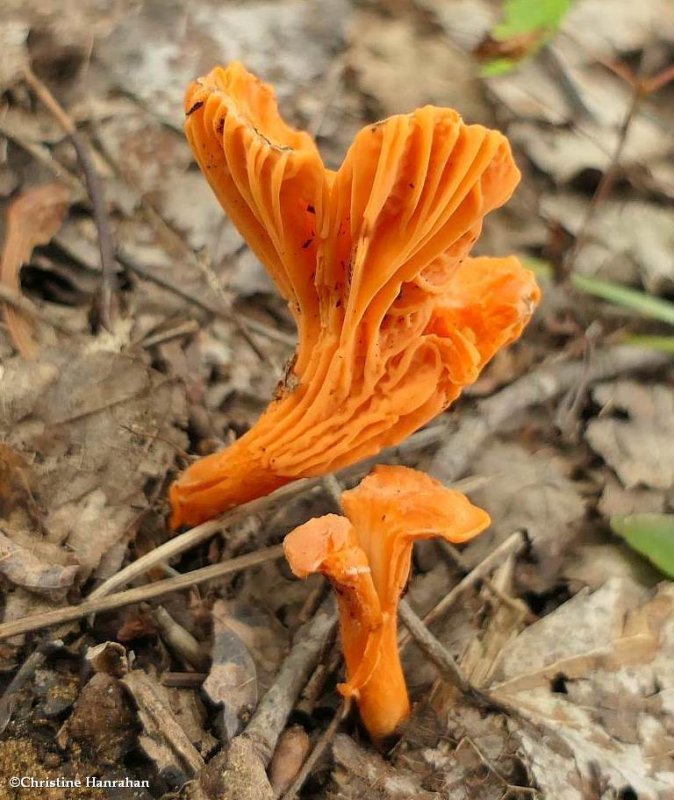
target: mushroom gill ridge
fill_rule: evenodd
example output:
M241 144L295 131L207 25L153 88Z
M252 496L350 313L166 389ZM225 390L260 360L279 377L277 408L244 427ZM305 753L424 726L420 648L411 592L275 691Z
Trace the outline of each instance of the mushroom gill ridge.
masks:
M172 486L173 525L195 524L238 504L267 493L296 478L323 474L377 453L382 447L397 444L446 408L477 375L496 351L519 336L540 297L533 275L514 258L472 259L467 256L480 232L484 216L507 200L520 179L507 140L499 132L464 123L454 110L429 106L364 127L357 135L338 171L326 170L309 134L290 129L280 118L272 90L236 63L215 70L188 89L186 133L196 158L223 207L275 281L297 323L299 342L291 380L248 432L227 449L195 462Z

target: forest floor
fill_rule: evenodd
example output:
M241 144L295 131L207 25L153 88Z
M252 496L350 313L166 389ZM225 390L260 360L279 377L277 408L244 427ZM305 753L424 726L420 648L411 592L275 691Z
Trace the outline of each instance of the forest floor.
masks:
M4 242L0 288L0 611L0 799L8 798L331 798L493 800L656 800L674 797L674 583L616 534L644 514L666 515L674 504L674 385L671 359L674 285L674 34L674 6L667 0L575 0L555 35L498 42L488 36L503 14L497 0L169 0L4 0L0 25L0 242ZM467 121L497 127L510 138L524 179L510 203L487 219L476 253L520 256L539 276L544 298L522 340L500 354L446 414L376 461L418 467L465 492L493 518L490 530L459 550L427 541L416 547L406 602L422 619L436 608L430 645L417 631L402 648L414 711L395 742L377 750L336 690L343 668L324 579L294 580L277 547L287 532L310 517L334 511L331 483L309 479L175 538L168 528L167 486L195 455L213 452L247 431L265 407L294 351L295 331L288 311L265 272L224 215L195 163L182 132L184 90L192 79L235 58L275 87L284 117L315 135L327 166L336 167L362 125L427 104L455 107ZM485 58L506 56L522 60L502 75L485 75ZM265 728L253 712L270 689L278 693ZM339 472L342 485L353 486L376 460ZM262 757L244 748L252 725L265 745ZM636 289L629 308L597 295L621 299L620 286ZM13 789L15 776L53 783ZM135 784L104 789L86 778Z

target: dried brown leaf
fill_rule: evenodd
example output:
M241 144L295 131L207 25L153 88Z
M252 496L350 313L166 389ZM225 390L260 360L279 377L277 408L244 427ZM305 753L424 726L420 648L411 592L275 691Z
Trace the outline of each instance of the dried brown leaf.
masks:
M586 437L591 446L615 470L624 486L629 489L640 485L667 491L674 483L674 391L666 385L660 384L648 386L624 380L597 386L593 391L594 400L603 406L602 414L587 425Z
M555 581L562 554L576 534L576 525L584 516L585 508L577 489L567 476L568 468L563 459L551 452L543 450L533 453L516 444L501 443L492 445L482 453L472 465L473 472L488 479L484 486L471 493L471 500L491 514L492 524L489 530L469 544L463 554L472 567L483 560L489 552L516 530L524 530L531 539L537 562L533 568L520 567L517 578L529 588L539 592L550 587Z
M333 754L336 764L336 768L333 774L334 787L329 796L335 800L355 800L365 795L372 800L408 800L413 797L419 800L440 800L441 794L423 789L420 776L408 770L397 769L388 764L377 752L359 747L352 738L338 733L333 744Z
M6 362L0 372L0 393L5 401L0 408L0 436L31 464L47 533L46 540L76 555L84 579L102 564L108 572L118 569L137 523L152 499L147 497L161 482L186 439L179 427L184 424L185 404L183 389L146 365L143 354L122 354L99 349L88 341L44 353L35 367L19 357Z
M672 796L674 781L671 757L674 740L671 724L671 698L674 686L671 664L674 657L674 585L662 584L655 596L627 578L612 579L594 593L585 590L521 633L519 637L505 647L497 678L502 681L491 689L531 722L527 725L518 724L513 732L519 740L537 784L547 796L568 800L586 800L588 785L598 783L604 787L602 797L635 795L646 800L659 800Z
M68 206L69 189L60 184L54 183L26 190L13 201L8 209L5 239L0 266L0 283L12 291L20 291L19 273L22 266L29 261L35 247L47 244L60 228ZM4 303L3 308L4 318L13 341L22 356L33 359L37 351L31 324L25 314Z
M223 707L222 722L225 738L232 739L241 729L245 721L254 710L257 704L259 691L256 665L248 646L254 638L254 633L236 616L237 604L219 600L213 606L213 643L211 668L202 688L212 703Z
M73 583L78 571L78 565L63 565L51 563L42 560L27 547L21 545L11 539L0 530L0 572L12 583L41 594L50 594L54 592L65 592Z

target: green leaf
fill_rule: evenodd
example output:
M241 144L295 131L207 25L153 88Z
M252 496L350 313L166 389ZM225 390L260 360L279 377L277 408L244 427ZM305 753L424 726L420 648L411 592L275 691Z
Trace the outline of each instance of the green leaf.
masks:
M516 36L540 30L551 34L559 27L571 4L571 0L507 0L504 4L504 21L493 29L491 36L496 40L504 41Z
M670 578L674 578L674 514L641 513L632 515L611 517L610 523L613 531L624 539L630 547L648 559L665 574Z
M614 282L597 279L574 273L571 276L571 282L573 286L581 291L599 297L617 305L627 308L645 317L656 319L674 326L674 304L668 301L622 285Z

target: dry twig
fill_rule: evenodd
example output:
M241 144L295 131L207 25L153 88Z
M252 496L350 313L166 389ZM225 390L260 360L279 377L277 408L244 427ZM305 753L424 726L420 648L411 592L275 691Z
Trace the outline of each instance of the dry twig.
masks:
M87 189L92 205L94 219L97 229L101 263L102 282L101 287L101 322L106 329L111 330L113 322L117 284L113 242L103 183L94 165L87 145L79 133L74 123L52 94L48 88L33 72L29 66L24 69L24 78L39 99L59 123L70 140L76 152L85 180Z
M431 611L426 614L423 621L427 626L448 612L461 595L468 589L474 586L494 569L501 564L508 555L520 553L526 546L526 538L520 531L514 533L493 551L458 583L453 588Z
M204 767L203 759L190 740L178 721L175 715L162 696L157 685L150 677L140 670L133 670L121 679L136 703L146 736L155 741L168 752L172 752L181 767L191 776Z
M116 257L120 264L139 277L165 289L178 296L210 315L229 321L230 317L223 308L209 303L170 281L164 276L157 274L139 263L123 250L119 249L116 252ZM294 348L296 344L296 337L277 330L257 320L248 317L244 314L239 314L241 320L250 331L265 337L271 341L276 341L290 348Z
M0 640L82 618L90 615L120 608L162 596L239 571L282 557L283 551L281 545L261 550L171 578L95 599L87 600L78 605L60 608L0 624Z
M39 647L29 656L25 660L14 676L0 699L0 736L4 731L9 723L20 691L25 686L35 673L44 663L49 655L61 649L64 643L60 640L55 640Z
M252 740L265 765L269 763L278 739L301 691L307 682L337 624L337 614L333 600L330 596L324 602L311 620L303 625L296 634L292 648L282 665L272 686L260 702L243 735Z
M455 481L463 475L475 454L490 435L505 428L517 415L536 405L541 405L570 390L581 381L586 380L587 384L638 370L650 370L670 363L670 357L665 354L625 345L595 351L589 366L583 361L561 361L540 367L493 395L477 403L474 410L463 414L453 433L444 424L416 434L398 449L398 453L440 440L446 440L434 456L429 472L445 483Z
M130 564L102 584L90 594L88 599L92 601L102 597L146 573L154 567L204 542L216 534L246 517L260 512L276 502L289 499L320 484L320 479L304 479L282 488L271 494L244 504L169 540Z
M337 711L330 722L327 728L322 733L308 757L303 764L295 779L282 798L282 800L293 800L301 790L305 782L316 764L333 740L341 724L350 712L352 703L351 698L345 698L340 704Z

